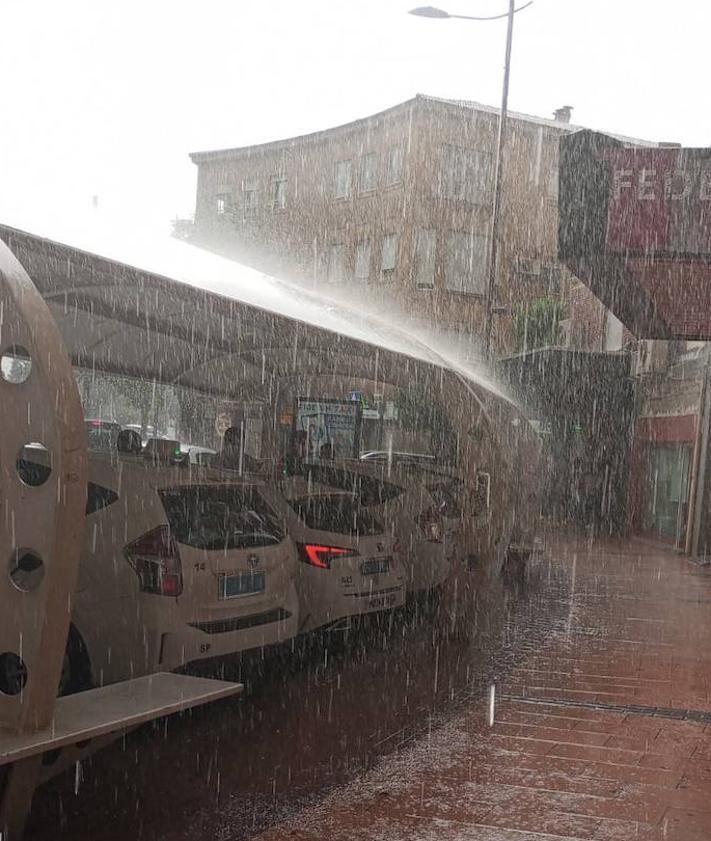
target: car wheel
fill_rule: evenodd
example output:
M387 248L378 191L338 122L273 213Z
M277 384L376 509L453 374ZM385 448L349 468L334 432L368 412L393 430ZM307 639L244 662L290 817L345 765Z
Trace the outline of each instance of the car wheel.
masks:
M58 691L58 697L69 695L89 689L92 685L91 676L91 669L87 649L79 633L72 624L69 630Z

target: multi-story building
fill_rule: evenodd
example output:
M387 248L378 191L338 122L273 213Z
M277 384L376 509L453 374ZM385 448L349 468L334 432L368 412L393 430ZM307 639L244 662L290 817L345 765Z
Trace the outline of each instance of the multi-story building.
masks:
M485 317L498 110L475 103L418 96L380 113L320 132L251 147L194 153L198 182L195 223L190 234L196 243L308 285L324 284L369 306L405 314L417 329L432 329L458 342L465 355L478 355ZM559 139L579 128L570 124L570 108L561 108L552 120L512 113L506 138L501 237L496 285L495 346L499 356L512 357L503 365L535 395L546 395L557 457L558 497L614 530L626 523L631 530L685 544L695 475L708 457L701 433L709 424L707 351L696 342L640 342L624 323L636 309L616 307L618 291L608 296L614 313L559 261ZM552 299L562 320L559 332L542 335L526 319L543 299ZM698 551L711 552L711 525L696 525ZM548 344L570 349L518 354ZM629 147L654 147L658 144L628 140ZM617 282L612 275L598 284L604 288ZM641 188L645 199L650 189L647 174Z
M577 310L576 328L591 350L614 349L632 336L612 314L602 319L604 304L590 305L593 289L639 339L618 375L634 385L634 412L608 400L614 384L606 380L596 397L594 427L608 426L600 411L607 402L613 436L593 435L593 464L621 477L622 451L610 455L623 433L629 442L627 527L635 533L667 541L681 550L707 557L711 555L711 468L708 445L711 423L709 347L704 340L711 338L711 213L711 152L707 149L683 149L678 143L636 144L586 130L563 138L560 153L560 220L559 255L587 286L578 306L571 300L571 314ZM610 495L602 496L603 509ZM604 354L608 361L617 354Z
M351 123L304 136L249 147L193 153L190 158L199 167L194 239L204 246L305 284L328 284L368 306L397 308L420 327L436 327L440 334L458 341L466 355L477 355L484 321L499 110L471 102L450 101L420 95L384 111ZM572 130L569 107L557 110L555 120L510 113L502 188L502 230L496 286L495 343L501 353L523 342L514 313L545 294L559 295L567 275L557 262L558 137Z

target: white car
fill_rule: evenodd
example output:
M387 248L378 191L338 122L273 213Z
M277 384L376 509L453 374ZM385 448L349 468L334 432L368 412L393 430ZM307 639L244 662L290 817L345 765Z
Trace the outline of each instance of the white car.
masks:
M71 691L155 672L172 670L197 660L228 655L288 641L298 632L299 608L295 586L296 552L268 500L270 491L261 483L213 470L146 456L146 454L90 453L84 548L80 563L78 585L72 607L72 620L62 690ZM29 479L40 469L32 452L25 451ZM135 432L125 431L124 436L138 437Z
M297 586L300 601L301 631L306 632L319 628L348 629L355 617L392 610L405 604L406 576L396 539L386 522L380 519L361 502L360 489L348 489L349 473L333 467L313 465L305 474L286 478L281 481L280 488L284 503L281 510L289 531L296 542L299 559Z
M400 543L407 576L408 596L411 601L430 603L450 632L476 629L477 607L487 592L498 585L498 574L505 544L495 540L498 531L491 519L491 475L479 469L469 482L457 468L444 465L429 455L390 453L379 453L361 461L361 468L375 472L389 488L397 489L386 494L374 513L389 520Z
M461 481L450 476L434 474L412 466L404 466L391 474L391 479L403 489L399 502L401 515L397 518L399 539L402 543L409 576L408 589L413 596L440 590L451 575L455 565L463 554L462 537L462 527L466 504Z
M87 446L89 450L112 451L116 448L116 443L118 435L121 431L121 425L117 422L98 419L85 419L85 429L87 441Z
M359 474L377 478L388 491L377 496L371 493L367 501L376 516L389 522L400 545L407 576L408 598L417 597L440 589L451 575L455 564L464 551L462 541L464 517L468 516L466 498L463 483L454 472L438 464L435 457L427 454L375 451L360 456Z

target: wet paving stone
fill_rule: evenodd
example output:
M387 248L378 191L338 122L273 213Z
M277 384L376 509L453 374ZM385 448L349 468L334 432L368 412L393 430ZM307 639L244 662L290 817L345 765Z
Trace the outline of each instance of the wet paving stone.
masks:
M73 775L52 782L39 793L30 839L216 839L268 841L326 839L554 841L694 841L711 838L711 726L704 718L711 713L707 676L711 674L711 625L706 616L711 596L711 575L667 550L629 540L600 543L560 539L550 543L541 576L524 594L503 596L479 617L477 634L455 640L442 635L435 620L400 626L356 640L347 651L314 652L295 665L292 659L258 668L246 699L182 718L138 732L93 758L84 771L81 798L73 795ZM494 726L489 727L489 684L496 684Z

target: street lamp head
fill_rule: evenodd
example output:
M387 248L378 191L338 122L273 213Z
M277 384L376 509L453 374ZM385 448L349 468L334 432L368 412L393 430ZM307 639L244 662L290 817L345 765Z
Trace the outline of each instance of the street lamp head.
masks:
M443 10L429 6L424 7L420 7L410 10L408 14L430 18L438 18L442 19L451 17L449 13Z

